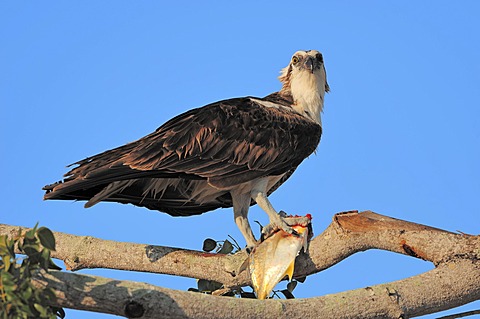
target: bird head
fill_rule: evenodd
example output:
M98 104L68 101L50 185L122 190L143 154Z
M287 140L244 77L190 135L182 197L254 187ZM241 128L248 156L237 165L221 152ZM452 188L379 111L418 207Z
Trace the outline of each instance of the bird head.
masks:
M293 107L297 112L318 123L321 124L320 114L323 110L323 105L325 92L329 92L329 87L326 78L326 73L324 65L323 55L319 52L315 50L310 50L306 51L297 51L292 57L288 66L282 70L279 79L283 84L280 94L289 95L293 98L294 103Z

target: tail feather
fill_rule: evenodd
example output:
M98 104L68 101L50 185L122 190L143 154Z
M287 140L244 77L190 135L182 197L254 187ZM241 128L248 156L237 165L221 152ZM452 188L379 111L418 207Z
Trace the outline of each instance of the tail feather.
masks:
M111 196L115 194L120 193L135 182L135 180L124 180L126 181L121 181L113 182L109 184L101 191L96 194L89 200L87 202L84 206L86 208L92 207L93 206L101 201L108 199Z
M155 178L141 178L99 183L86 179L78 179L61 181L42 187L46 192L44 196L44 200L78 200L87 201L83 207L87 208L91 207L100 202L116 202L124 204L129 204L163 212L173 216L187 216L196 215L222 207L231 207L232 203L230 194L226 192L220 192L217 197L211 198L206 202L201 199L195 199L192 195L194 191L189 185L192 181L187 179L183 182L170 184L169 181L178 180L178 178L163 179L167 184L165 185L161 182L162 178Z

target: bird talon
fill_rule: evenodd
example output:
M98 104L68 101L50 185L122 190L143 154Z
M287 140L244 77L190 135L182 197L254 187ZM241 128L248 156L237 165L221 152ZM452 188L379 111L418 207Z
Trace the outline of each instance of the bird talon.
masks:
M261 239L260 241L262 242L267 238L269 237L279 229L279 227L272 223L271 223L262 228L261 235Z
M75 200L86 200L85 209L101 202L110 201L144 207L177 216L195 215L221 207L233 206L235 221L249 248L258 247L247 218L249 208L254 202L267 213L271 225L262 233L270 236L280 229L290 234L298 235L291 227L299 225L286 222L289 218L285 212L276 213L267 197L293 173L299 163L315 150L322 134L321 117L325 93L329 91L322 53L315 50L298 50L293 56L279 78L282 83L281 90L262 98L248 97L230 99L216 102L181 114L162 125L154 132L134 142L86 158L75 163L62 181L44 187L44 199ZM282 124L269 125L271 121Z
M300 237L300 234L292 227L287 224L286 225L286 226L281 228L281 229L290 234L296 237Z
M295 229L291 228L292 230L291 234L296 237L300 237L300 235Z
M282 218L286 218L288 216L286 212L282 211L281 211L277 214Z
M272 222L264 227L263 226L261 237L261 241L262 241L268 238L276 232L280 230L282 230L289 234L290 234L296 237L299 237L300 235L297 231L287 224L283 218L280 218L278 222Z

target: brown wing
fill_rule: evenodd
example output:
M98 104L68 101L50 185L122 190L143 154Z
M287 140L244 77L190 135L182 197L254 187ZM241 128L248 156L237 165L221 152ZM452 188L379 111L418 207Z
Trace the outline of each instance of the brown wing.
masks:
M267 108L259 105L247 97L222 101L189 111L178 116L167 122L154 132L136 141L77 162L77 166L67 173L64 181L46 186L45 199L74 199L89 200L89 206L101 200L133 204L166 212L175 215L182 214L186 215L200 213L220 207L231 206L231 199L228 194L228 190L239 184L262 176L279 175L296 168L302 160L312 153L318 144L321 133L321 127L286 108ZM203 180L215 187L224 190L219 192L215 200L200 202L191 197L192 181ZM162 181L167 181L172 184L166 188Z

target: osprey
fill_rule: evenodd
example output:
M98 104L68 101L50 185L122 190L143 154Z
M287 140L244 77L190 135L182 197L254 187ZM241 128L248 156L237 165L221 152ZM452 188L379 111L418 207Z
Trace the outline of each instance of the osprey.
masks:
M167 213L173 216L186 216L195 215L223 207L233 207L235 221L246 240L248 246L252 247L257 243L247 219L249 206L256 203L268 214L271 228L282 229L290 233L295 232L273 207L267 197L286 180L303 160L315 151L322 133L321 118L325 92L329 91L322 53L314 50L296 52L287 67L282 70L279 79L283 83L282 89L263 98L253 97L234 98L217 102L185 112L168 121L152 133L138 140L74 163L75 167L64 175L64 180L44 187L44 199L75 200L87 200L85 207L90 207L101 201L128 203Z

